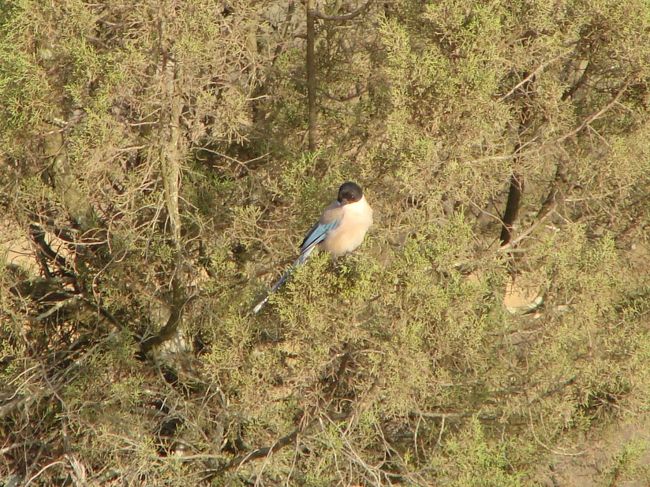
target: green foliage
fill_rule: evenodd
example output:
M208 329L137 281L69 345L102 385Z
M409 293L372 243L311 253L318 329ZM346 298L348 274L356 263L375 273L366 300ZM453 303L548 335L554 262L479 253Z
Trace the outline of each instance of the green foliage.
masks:
M507 453L507 444L496 445L490 445L478 419L474 417L463 431L459 432L458 437L445 443L443 457L434 458L432 468L442 471L447 485L480 487L497 486L518 486L523 485L521 475L511 471L511 464L508 460Z
M15 137L19 136L21 131L37 124L52 114L53 107L48 104L46 99L47 89L50 83L45 70L36 63L32 56L27 53L25 48L31 47L22 30L26 21L27 14L22 6L15 5L11 3L2 9L6 15L0 25L0 96L2 100L0 111L0 131L2 135L0 149L4 152L10 153L18 149L13 143Z

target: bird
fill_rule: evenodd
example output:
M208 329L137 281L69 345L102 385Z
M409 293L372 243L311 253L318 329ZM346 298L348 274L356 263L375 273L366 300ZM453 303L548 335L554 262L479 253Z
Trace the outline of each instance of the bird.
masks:
M346 181L339 187L337 199L325 208L320 218L308 232L301 243L299 256L292 265L271 288L268 294L252 309L256 315L269 300L270 295L278 290L286 281L295 269L305 263L315 249L319 248L328 252L335 258L354 251L361 245L368 230L373 222L373 211L366 199L360 186L354 182Z

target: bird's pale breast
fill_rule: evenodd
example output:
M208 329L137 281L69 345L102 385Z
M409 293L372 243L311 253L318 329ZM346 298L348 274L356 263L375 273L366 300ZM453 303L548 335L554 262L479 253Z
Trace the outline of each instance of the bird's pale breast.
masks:
M342 220L338 227L330 233L322 243L322 248L337 257L353 251L360 246L369 228L372 224L372 210L366 201L364 196L360 201L346 205L343 209L344 213Z

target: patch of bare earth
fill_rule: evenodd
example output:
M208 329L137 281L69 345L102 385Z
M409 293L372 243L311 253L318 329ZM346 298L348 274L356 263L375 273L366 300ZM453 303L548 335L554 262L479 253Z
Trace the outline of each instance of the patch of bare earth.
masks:
M569 452L554 452L549 463L541 465L535 484L546 487L588 487L593 486L616 487L650 487L650 417L643 417L633 417L590 432Z

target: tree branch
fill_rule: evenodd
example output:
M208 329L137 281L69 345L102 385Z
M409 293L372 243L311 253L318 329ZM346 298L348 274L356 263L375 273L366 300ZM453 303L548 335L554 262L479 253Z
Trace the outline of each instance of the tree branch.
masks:
M148 337L142 341L140 347L142 355L144 356L155 347L158 346L174 337L182 321L183 308L189 303L192 297L186 297L183 289L179 281L178 277L174 276L172 280L172 294L171 313L166 323L160 331L156 335Z
M538 74L542 72L546 67L574 51L572 50L568 50L563 52L549 60L542 63L537 66L532 72L516 85L507 93L500 97L498 101L503 101L509 97L514 93L521 87L526 84L530 81Z
M343 21L350 20L356 17L365 11L369 7L373 0L368 0L365 4L358 8L346 14L336 15L327 15L315 10L313 12L314 17L322 20L331 21Z
M631 83L631 79L629 77L624 84L611 101L597 112L589 116L575 129L556 140L555 143L560 143L573 136L576 135L591 123L601 117L615 105L616 105Z
M514 223L517 217L524 187L523 175L513 172L510 178L510 184L506 207L502 220L502 230L500 236L501 245L507 245L510 241L512 237L512 232Z

